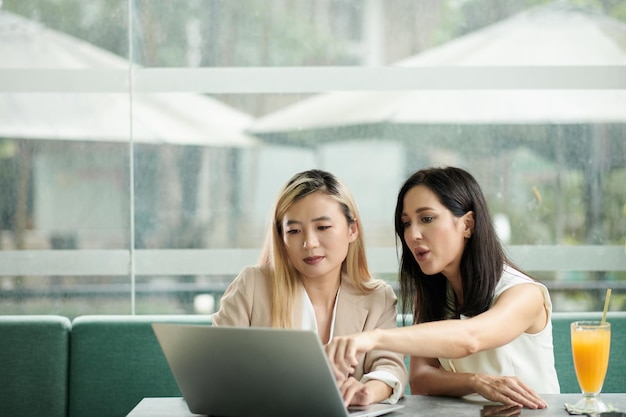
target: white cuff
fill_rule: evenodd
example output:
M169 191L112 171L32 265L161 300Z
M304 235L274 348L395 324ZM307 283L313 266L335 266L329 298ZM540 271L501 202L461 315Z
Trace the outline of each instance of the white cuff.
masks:
M395 375L387 371L381 370L377 370L379 371L374 371L367 374L363 375L360 382L364 384L365 383L370 380L378 380L385 383L393 389L392 394L386 399L380 402L383 403L395 404L399 400L403 393L403 388L402 384Z

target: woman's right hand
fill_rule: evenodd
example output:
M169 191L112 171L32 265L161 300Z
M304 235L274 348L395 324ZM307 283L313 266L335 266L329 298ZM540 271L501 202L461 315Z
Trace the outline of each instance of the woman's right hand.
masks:
M363 332L348 336L341 336L335 337L325 346L325 350L338 382L342 382L349 376L353 374L361 356L373 349L373 343L371 339L371 332Z
M525 407L531 409L542 409L548 406L535 391L530 388L517 377L497 376L482 374L474 374L470 380L470 383L474 391L489 400L499 402L506 405Z

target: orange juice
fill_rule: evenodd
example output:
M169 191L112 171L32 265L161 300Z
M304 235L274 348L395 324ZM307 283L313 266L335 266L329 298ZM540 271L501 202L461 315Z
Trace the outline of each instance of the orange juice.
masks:
M610 347L610 326L607 322L600 326L600 322L578 322L571 325L571 338L573 358L576 373L579 384L583 393L597 393L601 391L608 366Z

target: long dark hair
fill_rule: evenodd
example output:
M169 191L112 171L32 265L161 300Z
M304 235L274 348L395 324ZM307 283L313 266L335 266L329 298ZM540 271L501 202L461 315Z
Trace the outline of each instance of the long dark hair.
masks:
M497 284L503 271L504 265L510 263L505 254L501 243L495 231L484 195L475 178L465 170L453 167L423 169L412 174L405 182L399 192L395 212L395 231L402 248L400 267L400 293L403 314L413 313L413 321L417 323L444 319L451 315L457 317L461 314L468 316L474 316L486 311L489 307ZM404 199L407 192L419 184L425 186L437 196L441 204L451 211L455 217L460 217L470 211L474 213L474 230L467 243L461 258L460 269L463 291L463 300L457 300L457 306L448 305L446 290L446 277L440 273L430 276L426 275L421 269L404 239L404 229L402 217Z

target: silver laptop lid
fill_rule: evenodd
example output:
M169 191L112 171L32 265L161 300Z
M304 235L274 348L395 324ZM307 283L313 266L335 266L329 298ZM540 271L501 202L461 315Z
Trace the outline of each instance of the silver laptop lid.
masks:
M313 331L262 328L216 327L200 325L153 323L152 327L157 337L175 378L191 412L206 415L231 417L240 416L279 417L310 416L345 417L349 415L345 407L319 338ZM373 415L379 415L394 410L388 406ZM363 410L359 415L370 416L369 410Z

